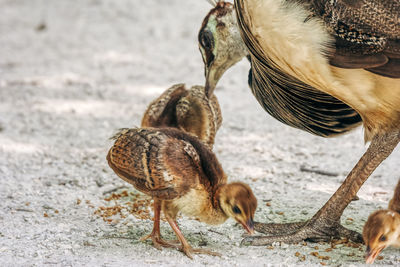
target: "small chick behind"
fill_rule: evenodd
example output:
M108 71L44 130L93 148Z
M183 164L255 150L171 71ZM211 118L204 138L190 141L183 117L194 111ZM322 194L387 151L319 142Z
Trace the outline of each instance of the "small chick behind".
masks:
M222 119L220 107L216 97L213 93L209 98L206 94L204 86L194 86L187 90L184 84L176 84L169 88L159 97L150 103L142 119L141 127L174 127L194 135L211 148L213 147L215 136L217 131L221 125Z
M184 237L178 226L176 219L178 212L197 219L208 224L221 224L230 217L234 219L239 223L250 233L254 232L253 218L257 205L257 200L249 186L241 182L227 183L227 177L213 152L196 137L174 128L136 128L132 129L122 129L118 134L114 136L115 142L109 151L107 156L108 164L119 177L131 184L140 191L152 197L154 201L154 224L152 233L141 240L151 238L156 248L167 247L180 248L188 257L192 258L192 253L203 253L214 255L219 254L203 249L195 249L191 247ZM161 210L178 238L181 245L163 240L160 233L160 216Z
M387 247L392 246L396 247L400 247L400 179L395 189L393 198L390 200L389 204L388 209L375 211L369 216L367 221L363 229L363 238L365 243L367 247L366 252L366 263L372 264L381 251Z

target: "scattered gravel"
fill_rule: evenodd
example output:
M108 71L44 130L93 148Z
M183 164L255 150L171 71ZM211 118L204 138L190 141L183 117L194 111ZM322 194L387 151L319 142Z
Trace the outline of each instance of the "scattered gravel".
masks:
M363 264L364 246L354 246L309 243L293 245L281 244L265 247L240 247L243 230L231 220L220 226L210 226L182 217L177 220L189 242L195 247L204 246L224 255L220 257L198 255L192 261L178 251L171 249L157 250L148 242L140 242L139 238L152 230L151 210L142 211L142 217L133 208L136 203L149 203L110 170L104 157L112 142L108 139L118 128L137 126L148 103L172 85L183 82L190 86L204 83L203 63L197 46L197 32L204 16L210 8L206 1L107 0L62 0L56 1L34 0L0 0L1 10L0 25L0 261L2 266L174 266L181 265L202 266L319 265L352 266ZM214 150L231 180L240 180L250 184L259 200L256 221L288 222L310 218L338 187L365 150L362 128L337 138L322 139L281 124L263 111L247 87L248 62L244 60L227 72L216 91L221 107L224 120L216 139ZM381 165L359 192L359 200L350 203L341 221L350 228L360 231L368 216L374 210L386 207L399 177L400 152L399 148ZM379 265L400 265L400 252L395 249L387 249L381 254L383 258L375 262ZM162 221L162 231L167 239L175 237L166 223ZM102 211L118 206L106 217ZM126 195L113 199L113 194L126 194Z

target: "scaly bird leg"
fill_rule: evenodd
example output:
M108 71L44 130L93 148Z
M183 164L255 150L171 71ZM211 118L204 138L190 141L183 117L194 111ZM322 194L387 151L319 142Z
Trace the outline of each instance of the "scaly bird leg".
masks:
M161 201L157 199L154 199L154 223L152 232L148 235L141 238L140 241L144 241L150 238L152 241L155 248L160 249L162 248L160 247L172 247L176 248L180 247L176 244L171 243L166 241L162 239L160 231L160 221L161 205Z
M360 234L354 231L347 229L340 224L340 218L344 210L356 195L362 185L383 160L387 158L400 141L400 131L397 131L378 136L375 136L367 150L339 188L319 211L309 220L305 222L286 224L275 224L255 223L255 230L262 233L267 234L267 236L257 236L245 238L242 242L243 245L267 245L275 242L296 243L304 240L319 241L326 241L334 238L345 237L356 242L362 242L362 238Z
M181 250L191 259L193 259L192 253L199 254L206 254L214 256L221 256L221 254L205 249L198 249L192 248L183 235L178 226L176 221L171 217L166 214L166 218L171 227L174 231L175 233L182 245Z

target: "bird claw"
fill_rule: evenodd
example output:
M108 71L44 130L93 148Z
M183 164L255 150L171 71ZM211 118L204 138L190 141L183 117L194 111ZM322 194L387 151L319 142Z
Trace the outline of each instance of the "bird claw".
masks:
M141 238L140 239L142 242L148 239L151 239L154 247L157 249L161 250L163 248L161 247L172 248L179 248L179 246L180 242L177 240L167 241L161 238L161 236L156 234L151 233L151 234L148 235Z
M258 237L259 236L248 236L246 237L241 241L240 246L249 246L253 244L254 239Z
M274 236L256 236L248 237L244 238L241 242L241 246L259 246L270 245L277 242L284 243L296 243L302 241L303 239L300 235L292 234L293 235L288 234L290 235Z
M246 232L244 233L240 236L244 238L253 236L253 234L250 234Z
M208 255L221 257L222 255L220 253L214 252L210 250L197 248L193 248L189 246L190 247L182 247L182 251L191 259L193 259L192 253L195 254L206 254Z
M302 223L296 223L288 224L286 228L284 224L264 224L258 223L259 228L263 228L268 235L264 236L253 236L244 238L241 243L241 246L249 246L251 245L256 246L269 245L276 242L291 243L297 243L306 240L314 242L324 241L328 241L334 238L340 238L344 237L356 243L362 243L362 236L357 232L346 228L338 223L332 226L326 226L326 224L314 224L311 222L306 224ZM272 229L267 229L269 225Z

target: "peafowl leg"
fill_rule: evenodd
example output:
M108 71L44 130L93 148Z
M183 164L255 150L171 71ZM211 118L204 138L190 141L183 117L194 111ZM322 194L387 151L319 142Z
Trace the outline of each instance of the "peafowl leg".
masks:
M214 252L210 250L204 249L192 248L183 235L178 226L176 221L171 217L167 214L166 213L166 218L168 222L178 238L181 243L181 249L189 258L193 259L192 253L193 254L206 254L214 256L221 256L221 254Z
M148 235L141 238L140 240L143 241L150 239L152 240L153 244L157 249L161 249L161 247L173 247L177 248L178 246L179 245L169 242L168 242L162 239L160 231L160 223L161 205L161 201L157 199L154 199L154 223L152 232Z
M267 236L256 236L246 237L242 242L243 245L267 245L275 242L296 243L304 240L317 241L327 241L333 238L337 238L344 237L356 242L362 242L362 236L357 232L347 229L340 224L340 218L344 210L356 195L362 185L379 165L382 161L388 157L400 141L400 131L397 131L381 135L375 136L367 150L339 188L319 211L308 221L288 224L277 224L255 223L255 230L265 234Z

